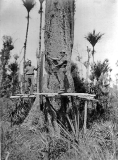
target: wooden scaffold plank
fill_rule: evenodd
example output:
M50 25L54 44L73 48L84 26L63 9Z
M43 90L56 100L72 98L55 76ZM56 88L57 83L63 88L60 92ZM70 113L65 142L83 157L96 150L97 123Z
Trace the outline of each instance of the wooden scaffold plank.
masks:
M74 96L79 98L89 100L96 101L98 100L94 99L95 95L94 94L82 93L61 93L63 94L57 93L33 93L32 95L28 94L17 94L16 96L12 96L9 98L21 98L19 97L25 98L32 97L36 97L36 95L40 95L49 97L62 96Z
M37 96L34 95L15 95L17 96L13 96L9 97L12 99L17 98L33 98Z

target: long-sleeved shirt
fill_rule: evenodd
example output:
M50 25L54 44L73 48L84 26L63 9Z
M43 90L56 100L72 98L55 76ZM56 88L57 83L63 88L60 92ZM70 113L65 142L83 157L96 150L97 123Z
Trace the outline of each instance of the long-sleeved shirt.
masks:
M58 67L59 65L62 69L64 67L65 68L67 64L67 57L65 56L63 57L61 57L58 61Z

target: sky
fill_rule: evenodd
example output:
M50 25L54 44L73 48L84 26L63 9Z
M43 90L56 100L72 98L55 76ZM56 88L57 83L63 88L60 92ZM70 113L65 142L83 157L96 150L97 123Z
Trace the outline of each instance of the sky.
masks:
M104 61L105 57L109 59L111 68L113 69L112 73L112 77L115 81L115 76L118 71L118 67L116 67L116 62L118 59L118 8L118 4L117 0L76 0L76 7L75 18L74 43L74 47L72 56L72 60L78 63L79 64L76 60L78 53L82 56L82 60L83 62L87 60L87 52L86 50L88 45L92 50L92 48L88 41L84 38L89 32L91 32L95 29L97 33L100 32L100 33L104 33L104 35L98 44L96 44L95 49L96 50L95 57L95 63L99 60ZM11 55L18 54L20 55L19 62L21 60L22 60L23 55L23 51L22 50L21 55L20 52L23 46L25 39L26 28L27 22L26 20L27 12L25 8L22 4L22 0L0 0L0 49L2 49L2 37L3 35L7 35L12 36L14 43L15 48L12 50ZM40 7L39 0L36 0L36 4L30 14L30 23L28 36L27 49L26 58L32 60L32 64L37 67L36 53L37 47L38 49L39 37L39 32L40 16L38 13ZM85 73L85 67L79 66L79 68L83 68L83 73ZM44 21L45 13L43 13L43 27L44 25ZM45 7L45 2L43 5L43 11ZM42 50L44 50L44 46L43 44ZM43 32L45 31L42 31L42 38L43 36ZM22 66L21 68L21 73L22 71ZM42 41L43 43L43 38Z

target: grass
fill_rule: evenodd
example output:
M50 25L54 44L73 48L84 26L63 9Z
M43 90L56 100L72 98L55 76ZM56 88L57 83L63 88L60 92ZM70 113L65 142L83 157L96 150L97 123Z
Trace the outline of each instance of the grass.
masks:
M77 135L74 128L75 124L73 122L73 130L69 132L69 131L65 129L62 125L59 125L60 129L60 135L55 133L53 136L45 132L41 132L40 130L36 129L29 130L25 128L20 128L22 127L16 128L16 127L9 129L8 134L6 131L6 135L5 139L7 143L8 144L5 145L10 147L6 150L10 152L10 156L9 159L16 159L20 160L19 155L23 160L26 159L31 159L29 160L37 159L35 160L42 159L52 159L56 160L56 159L60 160L64 158L64 160L66 159L81 160L117 160L118 157L116 157L118 153L118 133L117 126L114 124L110 122L104 122L106 123L100 122L102 123L98 124L95 123L91 129L87 130L86 134L85 135L82 129Z
M12 104L9 100L3 99L5 100L0 101L0 106L3 105L2 109L2 117L1 128L2 132L1 136L2 152L2 160L6 158L8 152L9 152L9 156L8 160L51 160L49 159L56 160L67 160L65 159L74 160L118 160L118 127L117 120L111 119L106 121L102 121L98 123L94 123L87 131L85 135L83 129L80 130L79 125L80 127L79 120L79 114L76 114L73 121L67 117L68 121L70 125L70 130L69 130L61 124L58 124L58 130L54 134L43 131L38 126L38 124L32 128L25 127L21 125L17 125L11 126L10 120L8 115L11 111ZM117 110L117 107L113 108ZM111 117L113 117L114 113ZM117 119L117 115L115 118Z
M86 134L85 135L82 129L79 133L79 136L75 137L75 130L73 130L73 129L75 125L72 126L72 132L69 132L64 128L60 126L63 134L62 139L69 143L70 143L71 149L72 147L75 153L75 160L89 160L87 159L96 160L108 160L111 158L114 160L116 160L118 155L118 129L116 125L110 122L108 122L102 123L102 122L98 124L95 123L91 129L87 130ZM78 138L78 139L75 138L79 137ZM76 121L75 122L76 124Z

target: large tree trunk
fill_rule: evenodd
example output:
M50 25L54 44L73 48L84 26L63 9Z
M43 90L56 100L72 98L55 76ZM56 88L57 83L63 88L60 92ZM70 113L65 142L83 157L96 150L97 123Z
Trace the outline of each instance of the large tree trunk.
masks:
M74 0L48 0L46 1L45 26L45 50L46 54L48 52L51 57L57 58L62 50L64 50L67 54L67 58L68 62L67 66L67 70L65 78L65 84L66 92L74 92L74 85L72 77L70 71L72 50L73 46L74 34ZM48 61L46 59L45 63L46 63L45 67L47 72L49 75L49 79L48 88L54 92L58 92L59 90L59 82L57 78L53 72L50 67L51 67ZM50 72L51 70L51 74Z
M71 73L71 58L73 45L74 33L74 0L48 0L46 1L45 22L45 54L48 52L50 56L55 58L59 56L60 52L64 49L67 54L67 60L68 60L66 73L65 78L65 84L66 92L74 92L74 84L73 79ZM70 102L68 97L61 98L59 95L58 97L52 98L47 99L45 104L43 107L43 111L45 115L46 118L47 114L47 111L51 117L51 121L55 121L55 117L62 121L64 125L66 113L68 104ZM48 88L47 90L43 89L43 92L58 92L60 89L60 85L58 80L56 76L53 72L49 72L51 71L51 67L49 62L45 57L45 68L47 72L48 76L48 82L47 86ZM29 114L24 123L24 124L29 126L31 125L34 118L40 112L40 108L37 103L36 105L37 100L35 100L35 102ZM50 107L50 103L54 108L54 110ZM55 109L56 111L56 117L54 111ZM55 125L55 123L52 124Z
M61 91L61 89L59 79L57 75L52 68L52 63L51 65L49 58L48 60L48 56L55 58L57 58L60 56L60 52L64 50L67 55L67 63L64 81L64 86L65 92L72 92L70 93L75 92L73 79L71 73L71 58L73 45L74 35L74 11L75 7L74 0L46 0L45 22L45 55L46 53L45 62L45 68L48 75L48 83L47 85L49 92L53 92L56 93ZM54 116L53 112L54 112L50 107L49 111L49 115L50 113L53 121L55 122L55 118L56 118L60 121L64 124L66 124L66 116L68 108L71 102L69 97L65 97L60 96L53 98L49 98L50 103L53 107L56 113L56 117ZM56 123L53 123L55 125Z

